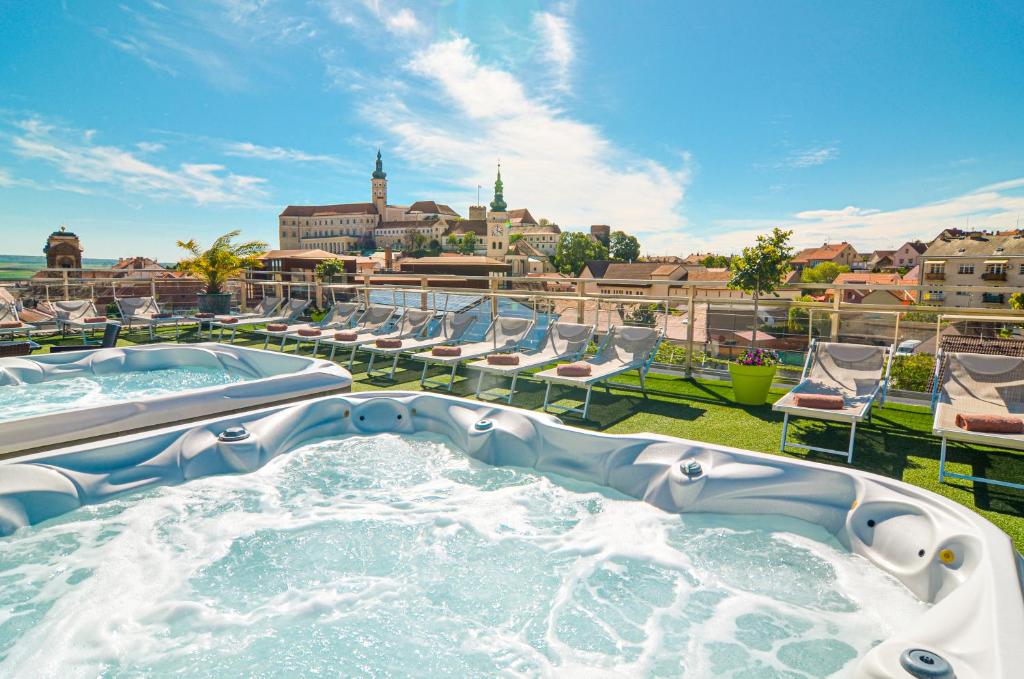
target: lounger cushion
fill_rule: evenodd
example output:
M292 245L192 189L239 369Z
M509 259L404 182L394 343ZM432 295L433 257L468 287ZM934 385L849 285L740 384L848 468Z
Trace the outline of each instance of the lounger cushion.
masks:
M152 315L152 319L167 319L172 318L172 314L168 312L159 312L161 313L156 313Z
M492 354L487 356L487 363L493 365L518 365L520 362L520 358L519 354Z
M1024 419L1011 415L989 414L979 414L957 413L955 421L957 426L968 431L993 433L1020 434L1024 433Z
M18 328L22 326L22 322L6 322L0 323L0 328L7 329L14 328Z
M220 317L217 319L220 323L227 324L234 324L238 322L238 318L232 317Z
M585 362L576 362L574 363L564 364L557 366L557 374L561 376L580 377L590 376L592 372L592 366Z
M838 410L843 408L845 404L844 398L838 395L822 394L795 394L793 401L795 406L809 408Z
M317 337L322 334L321 330L314 328L302 328L298 330L298 336L309 337Z
M210 318L214 318L214 314L213 313L205 312L200 312L195 314L196 319L197 318L203 319Z
M93 317L88 317L84 318L83 322L88 324L91 323L99 323L108 321L106 316L95 316Z
M402 340L395 338L381 338L377 339L375 343L378 348L384 348L389 349L400 348L402 345Z
M462 352L461 347L455 346L439 346L433 348L431 352L433 356L446 357L453 357L460 356Z
M350 331L341 331L335 333L334 338L339 341L355 341L359 335L356 332Z
M282 332L287 330L288 328L287 324L279 323L271 323L266 326L266 329L271 332Z

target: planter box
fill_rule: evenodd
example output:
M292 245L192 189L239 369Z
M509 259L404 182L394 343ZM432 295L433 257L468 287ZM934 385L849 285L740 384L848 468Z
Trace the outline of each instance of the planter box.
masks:
M231 298L230 293L219 293L215 294L201 294L197 295L198 303L198 308L200 312L219 314L228 314L230 311L230 304Z
M729 370L733 385L735 402L745 405L764 405L776 372L776 366L752 366L730 363Z

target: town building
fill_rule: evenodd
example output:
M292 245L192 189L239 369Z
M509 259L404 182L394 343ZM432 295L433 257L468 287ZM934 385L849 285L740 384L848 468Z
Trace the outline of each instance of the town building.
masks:
M77 235L66 230L66 226L61 225L59 230L50 234L43 249L47 262L46 266L50 269L82 269L82 255L83 249Z
M1009 293L1004 290L988 292L983 291L949 290L950 286L986 286L1024 290L1024 229L1000 234L978 231L935 240L920 257L920 282L928 286L922 297L922 303L954 307L984 306L995 307L1008 307Z
M841 302L855 304L881 304L885 305L900 304L911 304L915 302L915 293L904 288L896 290L890 289L878 289L873 286L904 286L905 282L900 274L893 272L889 273L881 272L870 273L866 272L846 272L838 275L832 283L839 285L856 285L864 287L842 289L834 288L827 291L828 298L833 300L835 295L841 294Z
M893 266L898 269L904 270L908 270L918 265L921 255L928 249L928 244L918 241L912 241L905 243L892 254Z
M646 296L663 297L670 295L670 282L686 280L687 268L678 264L663 264L655 262L614 262L606 260L588 261L579 275L580 279L594 279L593 283L589 282L583 283L584 291L591 294L603 294L624 297L633 296L642 297Z
M848 266L852 268L858 259L858 254L852 245L844 241L840 243L826 243L819 247L801 250L790 262L791 267L797 271L801 271L805 268L812 268L824 262L831 262L841 266Z

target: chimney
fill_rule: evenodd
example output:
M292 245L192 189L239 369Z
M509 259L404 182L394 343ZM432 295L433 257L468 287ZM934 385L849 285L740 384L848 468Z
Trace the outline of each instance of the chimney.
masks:
M390 245L386 245L384 252L384 267L385 271L390 271L392 267L392 249Z

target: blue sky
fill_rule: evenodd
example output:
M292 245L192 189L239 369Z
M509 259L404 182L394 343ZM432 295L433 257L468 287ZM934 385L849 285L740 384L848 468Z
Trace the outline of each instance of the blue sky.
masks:
M864 250L890 246L952 226L1012 227L1024 217L1024 4L1017 2L698 3L694 2L392 2L385 0L257 0L106 2L41 0L0 5L0 253L38 254L47 234L63 222L82 236L88 257L143 255L176 258L176 238L210 239L231 228L276 244L276 215L285 204L366 201L376 147L383 148L391 203L438 199L465 215L480 183L488 193L500 157L508 202L572 229L603 222L639 235L646 253L684 255L696 251L733 251L773 224L793 228L798 246L843 239Z

